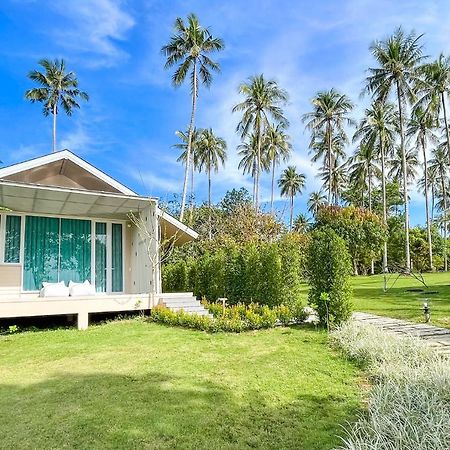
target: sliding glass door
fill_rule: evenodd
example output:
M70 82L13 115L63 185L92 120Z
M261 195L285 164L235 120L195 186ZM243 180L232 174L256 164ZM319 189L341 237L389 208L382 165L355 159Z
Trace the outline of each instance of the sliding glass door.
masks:
M27 216L25 226L24 270L23 277L24 290L38 290L42 288L42 282L58 282L59 251L60 219L56 218Z
M43 282L55 282L64 281L67 285L70 281L81 282L88 280L95 285L97 292L123 292L123 225L118 223L94 222L89 220L26 216L25 224L23 274L23 289L27 291L35 291L41 289ZM16 238L12 230L20 227L20 219L10 223L9 232L11 244L7 248L12 250L7 254L11 260L17 260L18 245L16 241L20 243L20 237Z

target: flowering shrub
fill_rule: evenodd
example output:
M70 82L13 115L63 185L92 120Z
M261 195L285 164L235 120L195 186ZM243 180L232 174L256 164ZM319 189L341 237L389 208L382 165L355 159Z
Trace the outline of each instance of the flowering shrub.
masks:
M284 325L295 324L304 322L308 315L301 304L296 304L291 306L281 305L271 308L266 305L261 305L254 303L248 305L240 304L227 307L223 310L222 304L203 301L203 305L209 312L212 316L205 316L187 313L183 311L173 311L165 307L157 305L151 312L150 320L156 322L163 323L169 325L186 327L211 332L225 331L226 332L239 332L267 328L271 328L277 325Z

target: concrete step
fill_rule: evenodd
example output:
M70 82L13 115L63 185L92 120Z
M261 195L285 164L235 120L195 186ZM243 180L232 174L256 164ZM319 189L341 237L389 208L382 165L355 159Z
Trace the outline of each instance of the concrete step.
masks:
M165 304L168 305L174 305L174 306L182 304L199 304L199 301L194 297L187 297L183 298L164 298L159 300L160 302Z
M174 311L179 311L183 310L184 312L193 314L204 315L211 317L213 316L207 311L196 297L194 297L192 293L182 293L174 294L170 293L159 296L158 303L163 305L168 308Z

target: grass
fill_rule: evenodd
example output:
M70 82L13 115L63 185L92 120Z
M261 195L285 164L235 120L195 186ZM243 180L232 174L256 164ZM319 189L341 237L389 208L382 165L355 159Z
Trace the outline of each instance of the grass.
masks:
M367 276L360 276L352 278L354 290L354 306L355 310L419 322L423 322L424 318L422 309L423 302L427 299L431 307L431 314L432 324L439 326L450 328L450 273L430 273L424 275L424 279L429 288L427 288L413 277L405 276L391 275L388 285L389 289L387 293L383 293L383 275Z
M209 334L197 331L166 327L137 320L129 320L93 327L86 331L60 330L29 332L0 337L0 448L57 448L240 449L245 448L286 449L332 449L341 441L336 436L342 433L341 425L354 419L360 404L360 373L356 367L334 352L327 344L326 333L309 328L280 328L241 334Z

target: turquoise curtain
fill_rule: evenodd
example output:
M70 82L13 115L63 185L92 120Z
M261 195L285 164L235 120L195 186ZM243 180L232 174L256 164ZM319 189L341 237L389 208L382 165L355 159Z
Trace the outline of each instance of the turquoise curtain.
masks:
M107 250L106 251L107 244L106 227L106 223L96 223L95 228L95 268L96 292L106 292L107 287L106 282L106 278Z
M10 216L6 216L5 231L5 246L4 263L20 263L20 243L21 221L21 216Z
M42 288L42 281L54 282L58 282L58 265L59 243L59 219L42 217L27 216L25 224L24 268L24 290L38 290Z
M64 281L67 285L69 281L78 282L91 281L91 221L87 220L71 219L61 219L60 265L59 281Z
M122 224L112 224L112 292L119 292L123 291L123 262L122 239Z

